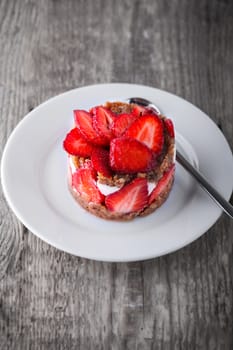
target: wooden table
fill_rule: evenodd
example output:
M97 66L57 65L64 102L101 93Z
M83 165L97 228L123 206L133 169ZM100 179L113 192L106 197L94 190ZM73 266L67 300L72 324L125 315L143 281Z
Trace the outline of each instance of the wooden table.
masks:
M9 208L1 193L0 278L0 349L7 349L210 349L233 349L233 221L223 215L207 233L190 245L171 254L148 261L131 263L101 263L73 256L53 248L36 237L20 223ZM0 141L2 150L11 132L24 115L45 100L69 89L97 83L124 82L143 84L167 90L185 98L205 111L222 130L233 150L233 2L229 0L198 1L192 0L105 1L75 0L60 1L30 0L14 1L0 0Z

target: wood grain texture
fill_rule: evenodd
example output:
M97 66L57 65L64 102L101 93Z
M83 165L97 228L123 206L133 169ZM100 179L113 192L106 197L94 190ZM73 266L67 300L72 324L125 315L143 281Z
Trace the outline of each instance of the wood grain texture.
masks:
M203 237L188 246L169 255L148 261L131 263L102 263L79 258L57 250L38 239L21 224L10 210L2 194L0 200L1 215L0 229L0 349L159 349L210 349L233 349L233 222L224 215ZM183 97L200 107L219 125L233 150L233 59L233 2L229 0L178 1L156 0L140 1L88 0L46 1L26 0L18 1L0 0L0 142L2 150L11 131L26 113L45 100L71 88L97 83L114 82L128 82L149 85L167 90Z

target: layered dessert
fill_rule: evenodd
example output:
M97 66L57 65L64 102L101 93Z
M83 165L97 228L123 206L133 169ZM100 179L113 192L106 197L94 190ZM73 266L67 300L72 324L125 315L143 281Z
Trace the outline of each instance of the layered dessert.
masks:
M173 124L171 120L162 115L158 115L156 111L138 105L119 102L108 102L103 105L94 107L88 111L74 110L74 127L66 135L63 146L68 155L68 186L73 197L81 206L91 213L104 219L121 220L130 220L138 216L144 216L153 212L165 202L172 188L175 170L175 137Z

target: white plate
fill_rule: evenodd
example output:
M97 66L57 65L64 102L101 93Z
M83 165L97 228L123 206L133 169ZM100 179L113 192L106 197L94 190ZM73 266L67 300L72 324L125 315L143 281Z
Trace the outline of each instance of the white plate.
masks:
M42 104L27 115L19 124L10 136L3 154L1 168L2 183L6 199L16 215L26 227L43 240L64 251L83 257L106 261L133 261L153 258L176 250L195 240L212 226L221 214L221 211L182 167L177 164L174 187L168 199L163 206L154 213L144 218L138 218L130 222L120 222L106 221L90 214L77 205L67 189L67 157L62 148L62 142L73 123L73 109L86 109L109 100L123 100L132 96L144 97L154 102L164 114L173 119L177 134L177 145L186 155L193 164L197 165L210 182L228 201L233 187L233 168L232 153L222 133L206 114L188 102L170 93L146 86L127 84L102 84L75 89L53 98Z

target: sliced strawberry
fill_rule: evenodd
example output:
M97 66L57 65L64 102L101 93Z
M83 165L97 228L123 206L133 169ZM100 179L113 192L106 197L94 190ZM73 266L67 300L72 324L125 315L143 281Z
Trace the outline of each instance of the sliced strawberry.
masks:
M170 119L165 119L164 121L165 127L167 131L171 138L174 138L175 136L174 126L172 120Z
M158 114L155 110L155 109L149 107L145 107L140 105L134 105L133 109L132 109L131 113L137 117L148 114L158 115Z
M92 118L91 114L83 110L75 110L74 113L74 117L75 123L80 132L87 141L93 144L98 145L105 145L109 144L109 140L104 137L103 137L97 133L92 124Z
M72 184L73 186L83 198L87 203L92 202L98 204L100 204L104 202L105 197L99 190L96 184L96 173L94 169L88 168L82 168L73 174L72 180Z
M104 176L109 178L110 177L112 176L112 171L110 166L109 155L109 151L105 149L101 148L95 148L92 153L91 158L92 164L94 169L99 173Z
M86 141L86 140L81 134L77 128L73 128L66 136L65 140L63 142L63 146L67 153L74 155L83 157L87 157L90 156L93 150L93 145Z
M121 114L120 114L116 117L112 126L112 130L114 134L116 137L120 137L137 118L136 116L132 114L123 113Z
M153 152L144 144L134 139L125 137L116 138L111 141L110 146L110 164L113 170L124 173L131 173L144 172L150 170L154 165L154 159Z
M163 124L161 119L157 116L152 114L148 114L140 117L134 122L131 125L126 131L124 136L133 138L144 143L151 149L158 154L162 151L164 141Z
M115 118L115 114L105 107L99 106L96 107L91 109L91 111L93 114L93 126L97 133L103 137L108 139L110 141L113 137L112 130L111 132L111 127L113 123Z
M155 200L165 191L167 186L171 180L174 174L175 170L175 164L172 164L172 166L170 168L162 177L158 182L156 186L151 193L149 199L149 204L150 204Z
M132 109L131 113L137 117L147 114L148 114L148 109L145 107L140 105L136 105L136 103Z
M148 193L147 180L143 178L136 178L130 183L126 185L119 190L113 193L106 196L105 201L106 207L111 211L119 213L128 213L141 211L147 205L148 201Z

